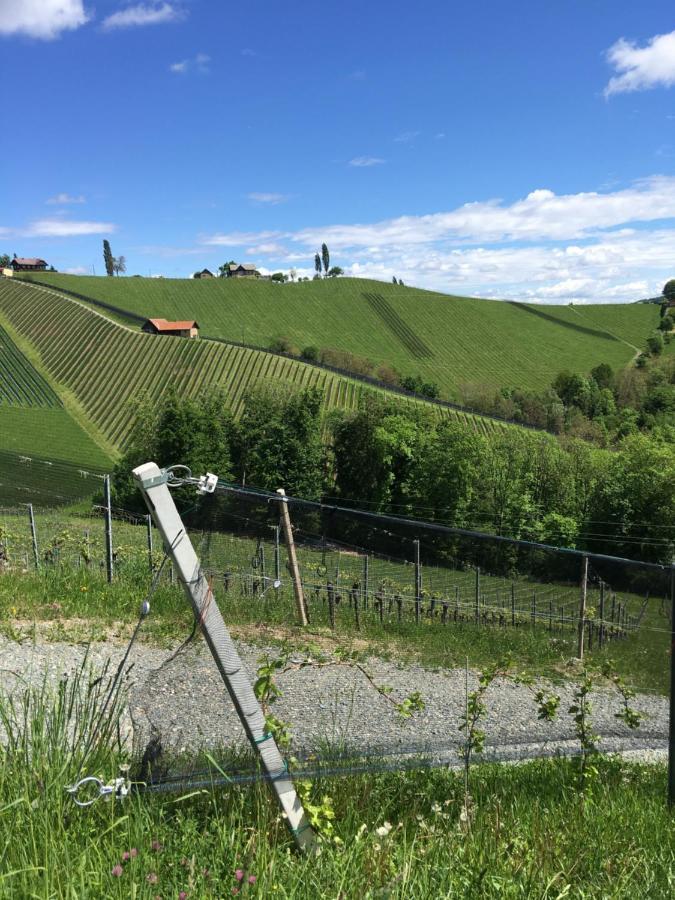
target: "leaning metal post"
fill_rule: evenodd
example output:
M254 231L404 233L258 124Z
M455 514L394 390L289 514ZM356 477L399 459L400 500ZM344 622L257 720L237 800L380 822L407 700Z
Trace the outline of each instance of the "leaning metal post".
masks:
M151 462L134 469L133 473L174 567L179 581L183 586L238 715L253 749L259 756L299 849L304 850L310 849L316 844L316 838L297 795L286 764L280 753L273 735L267 731L263 712L247 677L237 650L227 629L215 599L168 488L169 474Z

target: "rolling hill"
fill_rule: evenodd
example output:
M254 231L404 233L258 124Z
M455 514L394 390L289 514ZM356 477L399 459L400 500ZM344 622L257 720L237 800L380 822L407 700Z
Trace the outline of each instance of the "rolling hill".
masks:
M88 306L55 291L16 280L0 279L0 324L6 347L7 391L23 395L32 390L42 405L0 403L0 423L7 422L0 435L0 450L38 454L59 448L60 458L82 465L87 460L97 466L108 461L124 447L135 418L135 404L143 397L158 399L170 384L185 395L194 395L204 388L221 387L234 414L239 415L247 389L261 382L300 387L318 387L324 392L325 408L355 408L362 393L377 390L360 382L299 361L261 351L205 340L190 341L141 333L138 328L120 324ZM437 415L450 415L485 433L509 426L488 418L423 403ZM424 402L400 396L398 402L419 404ZM66 422L75 430L66 436Z
M136 316L176 319L196 318L203 335L267 348L272 338L284 336L300 349L310 345L345 350L437 383L446 399L457 399L461 383L479 383L493 388L512 387L539 390L545 388L562 369L584 373L603 361L618 369L631 360L658 323L659 307L645 304L574 306L550 306L449 296L417 289L358 279L345 278L282 285L241 279L187 280L94 277L40 273L39 280L115 306Z

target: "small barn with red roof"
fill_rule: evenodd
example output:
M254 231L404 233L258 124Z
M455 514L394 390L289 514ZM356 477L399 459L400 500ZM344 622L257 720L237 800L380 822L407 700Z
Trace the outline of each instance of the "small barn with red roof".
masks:
M199 326L197 322L193 320L177 321L171 321L161 318L148 318L142 327L142 331L153 334L176 336L186 338L197 338L199 335Z

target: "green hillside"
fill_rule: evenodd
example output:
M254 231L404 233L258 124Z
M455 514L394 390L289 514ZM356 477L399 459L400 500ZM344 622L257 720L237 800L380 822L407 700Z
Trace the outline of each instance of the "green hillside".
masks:
M241 410L246 390L261 382L300 387L319 387L324 393L326 408L355 408L362 393L375 390L359 382L301 362L258 351L210 341L187 341L171 337L153 336L116 323L94 310L57 292L13 280L0 280L0 323L22 343L60 395L66 398L81 422L101 447L123 448L135 417L135 404L143 397L159 398L170 385L185 395L196 395L202 388L221 387L235 415ZM484 432L507 427L490 419L431 406L435 414L453 416ZM47 429L40 436L40 416L12 429L22 445L44 442ZM80 462L80 448L73 446L72 459ZM413 399L399 397L401 403L420 403Z
M39 279L133 312L137 315L199 320L202 334L265 347L273 337L285 336L300 349L308 345L346 350L395 367L403 374L418 374L438 384L445 398L454 399L462 383L480 383L495 388L506 386L539 389L546 387L561 369L584 373L603 361L619 369L634 356L658 322L659 309L653 305L548 306L447 296L423 290L358 279L334 279L282 285L259 281L217 279L204 281L136 278L115 278L40 274Z

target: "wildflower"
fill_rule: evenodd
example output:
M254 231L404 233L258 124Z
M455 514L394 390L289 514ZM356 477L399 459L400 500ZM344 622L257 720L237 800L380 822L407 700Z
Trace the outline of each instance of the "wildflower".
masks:
M130 851L130 857L133 858L137 857L138 856L138 852L137 848L132 848Z
M121 864L117 864L112 868L111 873L113 877L120 877L123 873L123 868Z
M185 867L188 867L190 864L189 860L185 857L181 858L180 864Z
M178 896L178 900L187 900L188 895L186 891L180 891Z
M431 807L431 811L435 814L439 814L442 810L441 806L438 802L434 802Z
M151 884L156 884L158 881L158 877L156 873L152 872L146 876L146 881Z
M356 836L356 840L360 840L363 834L367 829L367 827L365 823L363 823L358 830Z
M231 892L233 895L237 895L239 893L240 889L237 887L233 887L231 891Z
M88 590L89 589L85 586L81 586L80 590L82 591L80 592L87 592Z
M385 821L382 826L381 826L376 829L376 833L379 837L383 838L387 836L391 832L393 826L389 822Z
M129 851L124 851L122 854L122 861L125 862L129 860L130 859L130 855Z
M158 852L162 850L163 849L162 845L159 841L155 840L151 842L151 849Z
M250 875L248 879L248 883L252 885L256 883L257 879L258 878L254 875Z
M237 869L235 872L235 877L238 882L242 881L244 877L244 871L241 869Z

